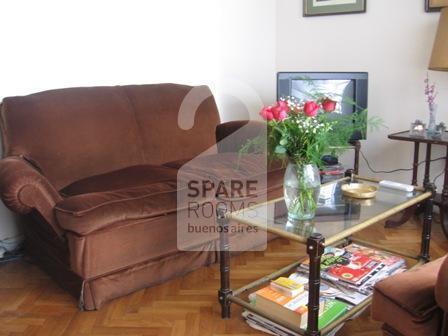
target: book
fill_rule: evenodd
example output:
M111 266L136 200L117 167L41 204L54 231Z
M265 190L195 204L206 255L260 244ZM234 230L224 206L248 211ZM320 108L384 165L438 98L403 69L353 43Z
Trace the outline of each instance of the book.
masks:
M325 306L323 311L319 318L318 325L320 330L324 328L337 319L345 314L351 307L350 305L344 302L337 300L330 300L325 301Z
M274 290L280 293L285 296L290 297L294 297L298 295L304 291L304 283L301 283L289 278L284 277L280 277L280 278L270 282L270 287Z
M307 302L308 304L308 291L304 291L296 297L289 297L285 296L268 286L258 290L255 294L255 306L259 309L268 312L280 321L281 321L298 325L302 328L306 326L308 313Z
M249 311L245 310L242 314L243 318L245 319L247 324L251 327L257 330L264 332L268 334L279 336L298 336L300 335L294 332L259 315Z
M298 336L298 334L257 314L246 310L241 314L248 324L248 325L255 329L272 335L283 336ZM324 308L322 313L319 318L318 324L320 329L324 328L337 319L350 309L350 305L337 300L328 300L324 302ZM342 324L327 335L333 335L344 325Z
M268 312L280 321L294 324L302 327L306 326L308 315L308 299L309 293L305 290L300 294L295 297L287 297L277 292L268 286L261 289L254 293L251 300L254 305L261 310ZM320 299L319 314L321 314L324 308L324 299Z

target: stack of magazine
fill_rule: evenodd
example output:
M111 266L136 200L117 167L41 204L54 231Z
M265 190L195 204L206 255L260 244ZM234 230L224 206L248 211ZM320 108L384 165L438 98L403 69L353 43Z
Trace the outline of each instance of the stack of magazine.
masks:
M360 304L372 295L374 285L379 281L391 275L403 272L406 268L406 261L402 258L385 252L355 244L351 244L345 247L326 247L321 260L321 277L319 321L319 329L323 328L343 315L355 306ZM307 312L309 260L305 260L289 278L283 277L273 280L270 285L250 294L249 298L252 305L274 317L279 321L294 324L306 330L307 318ZM272 335L291 336L298 334L252 312L244 311L243 316L248 324L255 329ZM326 335L334 335L341 326Z

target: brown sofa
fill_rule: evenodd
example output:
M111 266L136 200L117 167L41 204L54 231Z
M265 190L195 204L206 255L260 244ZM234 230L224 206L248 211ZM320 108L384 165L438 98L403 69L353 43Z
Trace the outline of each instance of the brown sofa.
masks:
M220 140L244 126L248 122L233 122L221 125L215 101L207 87L195 87L196 93L206 98L197 108L193 128L185 130L178 127L178 114L182 102L193 87L171 84L76 88L47 91L26 96L5 98L1 106L1 128L3 139L4 157L0 162L0 189L2 200L12 211L27 216L28 223L25 227L25 246L27 251L56 281L79 299L80 307L88 310L99 309L105 302L148 286L155 285L200 267L217 261L216 240L203 241L200 249L190 252L180 252L176 245L176 181L178 169L192 158L208 149L211 163L223 160L216 152L216 135ZM278 168L270 172L269 195L281 195L282 171ZM223 162L223 170L228 164L228 156ZM258 126L248 128L255 134ZM232 152L230 147L219 150Z
M446 325L448 309L448 258L444 257L404 273L393 276L378 283L375 287L372 306L372 315L373 319L384 322L383 329L385 336L448 336L448 329Z

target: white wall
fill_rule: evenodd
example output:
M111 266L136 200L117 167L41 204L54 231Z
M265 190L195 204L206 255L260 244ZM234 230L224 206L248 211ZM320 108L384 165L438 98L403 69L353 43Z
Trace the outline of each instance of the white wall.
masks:
M0 36L3 48L0 54L0 97L26 94L48 89L65 87L168 82L211 85L217 98L223 120L236 119L257 113L262 102L269 103L275 96L275 0L109 0L47 0L33 1L15 0L0 2ZM0 205L0 240L18 234L17 227L6 209ZM238 95L244 101L247 108L238 101Z
M423 0L369 0L367 14L302 18L302 0L108 0L34 1L17 0L0 2L0 35L3 47L0 57L0 97L30 93L51 88L136 83L176 82L191 84L205 83L210 85L215 93L223 121L256 116L262 103L267 104L275 99L275 71L368 71L370 75L370 115L380 115L389 129L371 134L363 149L376 169L390 169L409 166L412 156L412 145L387 140L386 134L406 129L411 121L417 118L427 119L426 107L422 92L424 78L439 15L423 12ZM439 119L448 121L448 74L431 72L431 76L439 85ZM7 210L0 207L0 240L16 234L17 230ZM411 173L400 173L388 177L409 183ZM442 171L441 162L433 165L433 174ZM435 149L433 157L445 155L441 149ZM371 175L363 163L362 172Z
M263 104L268 104L275 100L276 94L276 84L275 80L276 70L275 55L276 27L276 0L220 0L220 35L219 42L221 53L220 73L217 90L222 96L218 97L219 106L224 121L246 118L258 118L258 114Z
M369 114L381 117L389 128L368 135L368 140L363 143L363 150L376 170L388 170L411 166L413 145L387 139L387 134L408 129L411 122L418 118L427 121L427 109L423 94L424 82L439 14L424 13L424 0L368 0L367 14L358 14L302 18L302 1L294 0L277 0L277 70L282 71L368 71L370 76L369 101ZM439 120L448 122L448 73L438 72L430 72L430 76L439 85ZM377 175L408 183L411 179L411 173L399 173L390 175ZM432 176L437 175L442 169L442 162L432 164ZM434 148L433 158L447 155L441 148ZM361 169L362 174L373 175L363 163ZM437 183L440 189L443 177Z

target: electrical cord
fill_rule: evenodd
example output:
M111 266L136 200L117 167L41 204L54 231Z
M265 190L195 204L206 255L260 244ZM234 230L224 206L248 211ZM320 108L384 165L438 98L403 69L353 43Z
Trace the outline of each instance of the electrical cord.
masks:
M434 178L433 183L434 184L436 184L437 180L445 173L445 170L442 170L441 173L440 173Z
M376 173L387 174L402 171L411 171L414 169L412 168L401 168L388 171L382 171L384 170L377 171L373 169L363 151L361 150L360 152L367 165L367 166L371 172ZM442 160L446 160L447 158L445 155L444 157L440 157L435 159L430 160L430 162L433 162ZM418 163L418 166L426 162L425 160ZM437 178L441 176L443 174L440 174Z

